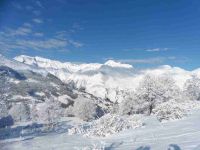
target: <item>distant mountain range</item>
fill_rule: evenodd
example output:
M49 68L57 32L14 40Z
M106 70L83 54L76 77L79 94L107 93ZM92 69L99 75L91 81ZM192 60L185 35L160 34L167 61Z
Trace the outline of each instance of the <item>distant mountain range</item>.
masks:
M67 84L73 83L77 89L85 89L85 91L97 97L104 99L108 99L113 102L121 102L124 96L129 92L133 91L138 85L143 76L147 74L161 75L162 74L168 74L173 77L179 87L182 88L186 80L190 78L194 75L200 76L200 68L193 71L188 71L181 68L168 66L169 65L162 66L152 69L148 69L136 70L132 65L120 63L113 60L109 60L103 64L97 63L90 63L86 64L86 63L79 64L68 62L62 62L48 59L39 57L33 57L22 55L16 57L11 61L21 62L20 65L24 64L25 66L21 67L27 69L31 67L37 72L41 74L49 73L55 76L63 82Z

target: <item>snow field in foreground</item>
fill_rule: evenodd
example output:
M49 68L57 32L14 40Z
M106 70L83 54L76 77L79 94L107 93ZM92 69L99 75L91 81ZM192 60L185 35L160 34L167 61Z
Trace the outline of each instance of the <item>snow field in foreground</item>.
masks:
M22 140L18 139L18 141L14 142L5 141L1 141L1 150L28 150L26 149L33 150L50 150L48 149L57 150L113 150L111 149L118 150L168 150L171 144L171 150L200 150L200 110L191 113L188 117L181 120L172 121L163 123L156 122L153 117L148 119L145 127L141 128L127 130L106 138L89 138L78 135L68 135L67 133L57 134L51 134L44 136L30 138L32 139Z

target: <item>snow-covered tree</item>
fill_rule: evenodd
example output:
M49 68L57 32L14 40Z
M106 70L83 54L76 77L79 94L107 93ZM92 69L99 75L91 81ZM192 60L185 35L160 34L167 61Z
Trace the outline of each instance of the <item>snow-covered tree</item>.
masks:
M119 107L118 112L123 115L139 114L144 112L142 111L145 110L142 101L139 100L137 96L134 92L129 92L131 93L127 93L127 94L124 98L124 99L119 105Z
M73 109L74 111L73 105L72 107L71 105L67 107L64 111L64 116L69 117L74 117L74 114Z
M53 98L51 98L45 101L45 102L47 106L46 113L47 111L47 119L48 123L53 123L58 121L61 116L61 108L59 102Z
M180 89L176 86L174 80L168 75L162 75L158 76L150 75L146 75L140 83L138 88L136 90L136 98L133 98L140 102L138 103L141 104L143 110L141 110L141 111L150 115L155 107L155 106L160 104L164 102L166 102L170 100L174 100L175 101L180 99L180 95L181 95Z
M149 111L146 113L150 114L152 113L152 109L153 109L156 102L157 101L161 98L159 98L160 94L160 91L159 86L157 80L158 79L154 76L150 75L146 75L140 83L139 86L136 91L137 97L143 104L147 110L144 111Z
M184 92L186 96L189 96L187 97L191 100L196 100L200 101L200 78L199 78L196 76L192 76L192 78L187 80L184 86L185 87Z
M74 104L74 115L79 118L85 121L88 121L96 118L97 116L97 106L90 100L83 98L81 99L77 99Z
M8 115L8 112L6 100L4 94L1 93L0 98L0 118L5 117Z
M0 118L5 117L8 115L8 106L7 99L9 90L9 86L8 79L5 77L4 72L5 71L1 71L0 74Z
M37 122L39 117L38 114L38 107L36 106L38 106L35 101L36 100L33 100L30 108L30 118L32 122Z
M9 111L9 113L12 117L14 120L18 122L19 121L26 121L30 119L30 109L28 104L21 102L22 103L14 104Z
M33 111L31 117L33 121L39 121L44 123L50 126L53 126L58 120L59 122L59 120L61 116L61 111L62 113L61 108L59 102L56 98L51 97L48 99L46 99L44 103L36 104L35 103L32 107L32 110L30 111Z
M8 113L7 107L4 101L1 99L0 102L0 118L5 117L9 114Z

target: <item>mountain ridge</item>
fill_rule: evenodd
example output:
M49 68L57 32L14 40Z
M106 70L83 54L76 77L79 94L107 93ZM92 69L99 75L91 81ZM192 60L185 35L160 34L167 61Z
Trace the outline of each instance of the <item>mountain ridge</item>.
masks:
M97 63L93 63L85 64L87 63L79 64L75 64L68 62L63 63L58 61L47 59L39 57L33 57L22 55L23 56L18 56L14 58L16 60L25 64L36 66L43 69L48 72L54 75L64 82L67 83L73 82L78 89L84 88L87 92L101 98L105 99L107 98L114 102L121 102L123 99L123 93L134 91L134 90L138 85L140 81L145 75L149 74L160 75L164 74L168 74L173 77L177 85L182 89L186 80L191 78L194 75L200 76L200 68L192 71L188 71L178 67L172 67L168 65L164 65L153 69L149 69L135 70L133 66L128 64L124 64L113 60L109 60L103 64Z

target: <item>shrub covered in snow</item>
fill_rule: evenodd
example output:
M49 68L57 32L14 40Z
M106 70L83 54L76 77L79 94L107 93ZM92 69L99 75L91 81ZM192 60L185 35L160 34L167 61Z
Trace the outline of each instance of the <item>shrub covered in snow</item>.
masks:
M188 110L189 111L197 109L200 109L200 101L189 101L187 100L181 103L184 109Z
M9 111L9 113L12 117L14 120L14 121L18 122L22 121L26 121L30 119L30 109L28 105L24 103L20 103L18 104L14 104Z
M187 80L184 86L185 87L184 92L187 97L191 100L199 100L200 102L200 78L196 77L198 76L193 76L192 78Z
M84 134L85 136L98 137L105 137L113 134L122 131L129 129L133 129L139 127L140 127L144 124L141 121L139 116L122 116L110 114L107 114L102 117L90 123L88 127L81 126L77 127L75 127L69 130L69 134Z
M187 111L185 107L184 108L183 104L175 102L176 101L167 101L169 102L164 102L164 103L157 106L155 107L157 108L153 109L153 112L157 117L160 121L167 120L173 120L180 119L187 115Z
M96 118L98 114L97 115L98 111L97 113L97 107L92 101L85 98L81 98L83 99L77 99L74 104L74 108L73 111L75 116L85 121L88 121Z

